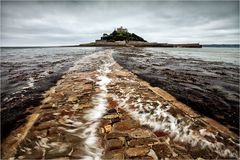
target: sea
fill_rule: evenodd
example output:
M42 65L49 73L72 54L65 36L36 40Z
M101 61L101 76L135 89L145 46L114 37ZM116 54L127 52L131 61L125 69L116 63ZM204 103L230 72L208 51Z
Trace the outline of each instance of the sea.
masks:
M222 120L230 117L221 113L237 112L232 115L235 119L239 112L238 106L239 96L239 71L240 59L239 48L222 48L205 47L201 48L110 48L114 50L114 57L117 62L137 75L141 78L146 80L155 86L161 87L175 96L181 101L191 106L200 113L212 116L212 114L218 115L212 117L229 126L232 130L236 130L236 124L240 120L236 120L232 123ZM2 138L8 135L11 130L23 123L27 114L26 109L30 107L34 107L38 105L42 99L42 94L52 86L78 61L82 58L106 49L99 47L59 47L47 48L1 47L1 54L1 118ZM207 108L215 108L211 114L207 113ZM195 103L194 99L200 101ZM200 112L203 107L204 112ZM219 114L214 113L217 111ZM213 105L215 103L218 105ZM228 109L223 109L225 107Z

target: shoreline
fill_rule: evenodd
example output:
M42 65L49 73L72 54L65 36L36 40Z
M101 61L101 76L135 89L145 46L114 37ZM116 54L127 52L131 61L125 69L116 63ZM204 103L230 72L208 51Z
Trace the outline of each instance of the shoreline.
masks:
M153 118L160 115L156 112L151 113L151 109L144 108L140 111L141 107L131 106L133 102L139 103L138 105L142 104L132 96L140 95L144 104L148 103L151 104L148 100L160 101L164 104L162 112L168 115L171 121L171 114L175 118L182 117L181 121L194 126L186 128L192 131L202 139L192 139L195 141L206 140L214 144L206 135L214 135L216 139L223 137L225 147L228 148L227 144L233 144L225 137L230 137L233 141L237 143L238 136L231 132L224 126L210 119L201 116L195 113L192 109L178 101L167 92L157 87L150 86L148 82L141 80L137 76L118 65L109 54L104 54L85 60L92 64L98 64L104 62L102 67L98 72L94 68L90 71L82 71L76 68L57 82L57 85L49 89L46 93L41 105L32 111L33 118L26 124L27 128L21 129L17 133L13 131L9 137L4 142L2 146L4 157L9 158L13 156L17 152L17 157L22 156L38 156L45 144L51 148L53 143L61 143L65 148L64 154L57 150L55 152L61 156L68 156L78 158L85 154L83 151L77 152L73 144L83 144L87 145L95 143L83 138L71 137L74 135L78 135L85 131L81 129L81 126L90 127L90 132L93 139L98 138L108 149L110 140L103 137L118 133L119 129L125 133L131 135L139 130L143 131L147 135L152 135L143 138L154 140L154 143L144 144L143 150L146 151L147 156L161 156L160 141L163 139L169 139L171 144L164 142L165 151L163 157L174 157L183 155L182 151L176 153L175 142L171 141L177 136L185 142L189 143L185 136L187 133L176 132L171 128L163 128L159 132L155 132L152 127L165 127L169 125L168 122L160 119L156 120L157 126L151 124L151 122L141 120L145 114ZM211 151L212 147L205 155L201 155L202 149L198 147L194 147L198 154L194 150L189 150L185 158L197 158L203 156L215 156L215 151ZM130 140L124 139L124 143L127 151L123 156L131 157L133 153L134 144L130 149L127 145L135 139ZM65 143L63 140L55 142L54 140L58 139L56 132L60 132L71 144ZM31 150L27 151L24 147L34 146L37 141L40 145L40 150ZM114 155L119 156L119 154L110 152L103 147L105 158ZM103 104L102 114L97 114L94 105ZM45 154L49 159L55 156L49 153L54 151L45 148ZM90 99L95 96L98 96L97 104ZM101 145L94 148L90 145L90 150L101 149ZM172 123L181 129L184 125ZM117 140L119 137L115 135L114 141L122 142ZM166 105L171 106L167 111ZM124 121L131 122L125 125ZM17 135L23 137L16 139ZM232 148L228 151L233 152ZM142 126L148 126L147 129ZM104 106L107 101L108 105ZM97 137L93 136L97 133ZM27 139L31 139L30 143ZM124 147L120 144L120 148ZM9 148L13 148L10 152ZM21 149L25 149L24 153ZM92 115L89 118L88 114ZM36 138L36 135L41 138ZM133 142L141 143L140 141ZM230 157L230 154L225 156ZM79 98L76 96L80 94ZM152 107L155 106L154 102ZM135 90L132 94L132 90ZM95 123L96 121L101 123Z

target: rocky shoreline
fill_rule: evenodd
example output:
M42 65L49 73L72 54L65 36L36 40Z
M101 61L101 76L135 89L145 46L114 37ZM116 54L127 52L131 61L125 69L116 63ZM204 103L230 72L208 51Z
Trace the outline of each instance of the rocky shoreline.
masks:
M57 84L44 94L44 99L40 106L32 109L26 123L15 130L4 141L1 146L3 159L50 159L54 158L63 159L86 159L90 158L101 159L160 159L164 158L175 159L206 159L239 158L239 137L220 124L208 118L199 115L167 93L159 88L150 86L147 82L140 80L137 76L123 68L114 60L112 56L113 50L109 49L84 58L65 75Z

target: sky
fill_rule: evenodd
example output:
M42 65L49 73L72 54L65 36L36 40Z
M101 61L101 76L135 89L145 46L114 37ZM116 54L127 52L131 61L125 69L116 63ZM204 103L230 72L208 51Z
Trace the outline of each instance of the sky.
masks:
M1 1L1 46L31 46L72 45L94 41L102 36L103 33L110 33L116 28L122 26L127 28L130 33L134 33L142 37L149 42L176 43L226 44L239 43L239 1L130 1L87 1L41 1L33 0L31 1Z

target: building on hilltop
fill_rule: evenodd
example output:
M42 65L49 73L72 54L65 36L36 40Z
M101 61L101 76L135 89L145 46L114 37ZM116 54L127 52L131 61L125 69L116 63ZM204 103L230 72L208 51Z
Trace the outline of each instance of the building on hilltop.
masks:
M127 28L123 28L122 26L119 28L117 28L117 31L120 32L128 32Z

